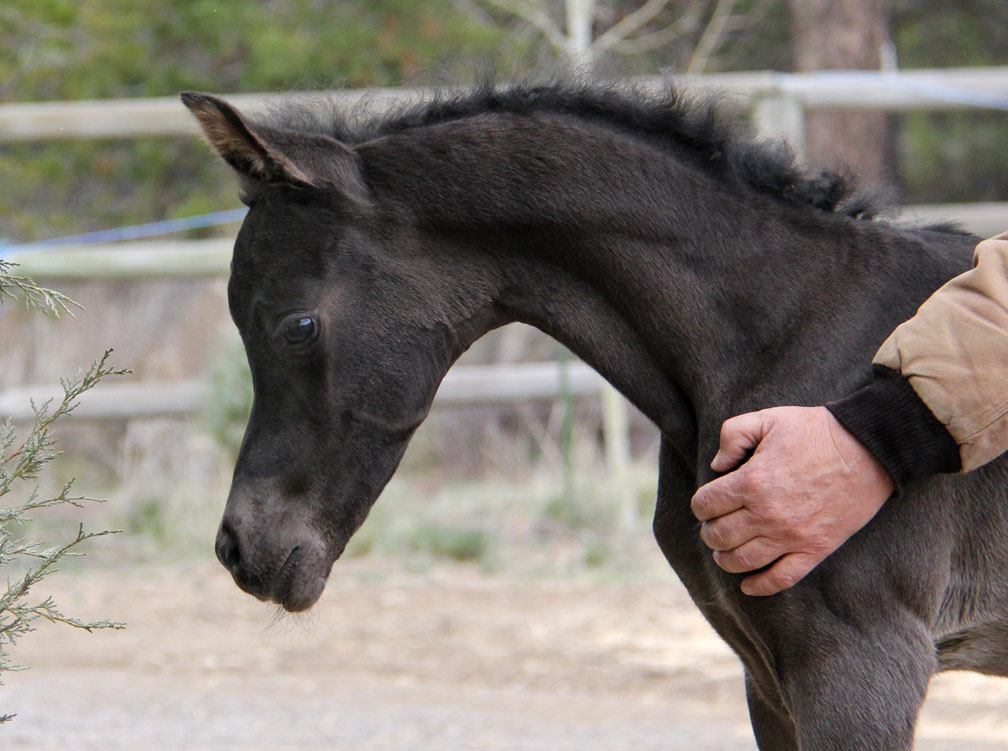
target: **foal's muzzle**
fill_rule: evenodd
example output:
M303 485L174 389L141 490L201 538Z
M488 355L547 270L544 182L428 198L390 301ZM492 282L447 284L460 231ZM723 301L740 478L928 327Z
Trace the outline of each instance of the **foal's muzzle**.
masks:
M225 517L220 526L216 537L215 550L219 562L229 571L240 588L262 600L270 599L271 579L263 569L253 564L249 541L241 539L229 521Z
M331 564L326 565L324 556L318 546L307 540L299 544L284 544L264 551L258 550L247 535L241 535L225 516L218 530L215 547L217 558L231 574L236 584L243 590L261 600L276 602L289 611L305 610L313 605L322 592Z

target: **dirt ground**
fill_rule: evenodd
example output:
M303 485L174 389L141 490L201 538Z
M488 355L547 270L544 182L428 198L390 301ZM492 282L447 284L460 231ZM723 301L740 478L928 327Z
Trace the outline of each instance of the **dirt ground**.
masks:
M322 602L309 616L277 618L274 610L237 591L221 568L210 562L134 567L131 572L92 566L51 578L49 589L66 612L81 617L111 617L128 622L127 630L89 634L47 625L18 644L13 656L33 669L4 675L0 710L19 715L0 729L0 748L8 750L229 749L282 751L308 749L479 751L647 750L753 751L737 661L704 622L670 572L660 571L629 581L597 574L547 579L484 573L457 563L408 572L388 562L364 559L337 563ZM1008 681L958 673L935 679L918 730L917 750L1008 751Z

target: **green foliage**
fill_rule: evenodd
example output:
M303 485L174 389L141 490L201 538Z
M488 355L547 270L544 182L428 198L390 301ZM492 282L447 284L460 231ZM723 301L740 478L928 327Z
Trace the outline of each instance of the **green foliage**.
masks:
M585 545L584 554L584 562L586 566L593 567L601 567L609 560L612 555L612 550L607 539L589 539Z
M17 535L39 510L65 505L80 506L95 499L71 495L73 481L68 481L56 495L40 494L38 480L45 467L59 455L52 429L55 423L72 412L80 395L92 388L105 376L127 372L108 367L109 351L89 368L61 381L64 397L54 406L51 400L39 405L33 403L34 421L25 437L19 437L11 420L7 419L0 428L0 499L7 501L0 505L0 569L7 573L7 589L0 589L0 673L23 669L12 661L9 650L21 638L35 629L35 624L39 619L83 629L122 628L122 624L106 621L87 622L63 614L49 596L33 603L29 598L34 587L57 570L57 565L83 542L91 538L106 535L109 531L87 532L80 525L75 536L60 544L29 540ZM62 312L70 313L74 303L61 294L36 286L29 278L10 275L11 265L0 260L0 302L21 296L28 307L38 308L57 317ZM0 723L9 721L14 715L0 714ZM4 498L13 493L13 503Z
M1008 20L1008 5L1001 0L961 0L955 3L949 3L942 0L892 0L892 35L898 50L901 66L907 68L957 67L983 65L1004 65L1008 57L1008 37L1003 33Z
M448 49L458 58L492 52L503 31L480 25L454 10L450 0L371 0L367 3L342 0L269 0L253 3L236 0L87 0L83 2L7 0L0 17L0 99L33 100L172 95L187 88L230 92L275 90L344 83L353 87L395 84L408 79L421 68L439 63Z
M909 203L995 201L1008 200L1008 174L993 155L1004 154L1008 148L1008 113L987 110L970 110L961 112L917 113L903 117L899 141L899 162L905 199ZM1008 23L1008 4L1000 0L966 0L953 4L936 0L893 0L892 34L902 68L925 68L1004 65L1008 59L1008 36L1002 32Z
M347 0L183 0L167 3L157 0L9 0L0 6L0 101L36 101L177 95L180 90L195 89L225 93L397 85L441 67L452 80L472 79L474 58L494 58L508 31L482 25L453 10L452 0L351 2ZM93 141L5 146L0 164L0 240L26 241L236 206L236 191L227 171L206 156L206 145L191 138L108 142ZM523 55L521 43L509 44L498 59L511 61Z
M417 84L436 79L466 84L485 68L515 75L556 61L556 51L528 24L482 0L269 0L257 3L227 0L9 0L0 5L0 101L34 101L176 95L182 89L200 89L223 93ZM0 240L26 241L236 206L234 185L226 169L206 157L206 147L194 139L145 139L136 141L24 144L0 147ZM1008 57L1008 35L999 33L1008 23L1008 5L1000 0L966 0L954 6L935 0L893 0L892 33L903 68L1003 64ZM790 69L787 4L784 0L737 0L734 21L719 42L707 66L709 70ZM696 11L696 18L654 48L614 58L621 73L683 70L701 35L716 3L669 3L642 32L655 32ZM912 126L905 138L904 172L909 200L925 200L924 182L937 200L960 200L943 196L929 164L918 169L917 156L942 129L940 123ZM641 8L644 0L613 0L599 4L601 30ZM963 185L993 160L967 155L965 162L953 164L956 183ZM1008 178L985 179L983 192L969 200L1008 196ZM985 126L979 140L990 141L990 126Z
M594 532L600 532L616 527L616 510L610 494L593 492L581 487L570 495L564 494L551 497L543 508L543 519L574 531L588 530Z
M362 527L350 540L345 555L349 557L361 557L376 554L382 556L408 556L428 563L437 559L488 564L497 536L486 516L493 513L484 508L481 518L474 518L469 507L476 504L462 502L449 492L438 495L433 505L414 491L385 491ZM468 487L466 501L472 501L468 494L479 493L474 487ZM479 498L481 504L488 499Z
M905 117L900 142L900 164L905 165L903 178L904 192L909 202L931 203L954 202L1001 201L1008 199L1008 178L1001 162L991 156L1008 153L1008 113L1004 112L967 112L917 113Z
M166 543L170 536L167 521L165 517L165 508L168 499L155 495L144 495L132 500L127 513L124 518L124 531L131 535L149 535L152 539L161 544Z
M479 561L487 554L492 540L487 531L476 528L427 524L419 528L412 540L414 552L421 552L458 561Z

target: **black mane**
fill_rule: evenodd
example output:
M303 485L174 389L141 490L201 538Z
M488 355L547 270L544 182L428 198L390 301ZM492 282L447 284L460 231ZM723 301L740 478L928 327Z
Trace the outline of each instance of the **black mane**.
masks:
M691 97L669 83L657 92L616 85L554 83L543 85L513 85L502 89L488 83L463 93L437 95L431 100L376 117L366 104L349 112L334 101L327 108L287 106L273 114L270 125L296 131L322 133L349 144L357 144L378 137L489 113L520 115L551 114L586 120L672 149L721 179L741 189L752 189L791 203L861 218L874 218L882 208L875 197L855 193L855 187L848 175L825 169L817 175L806 174L796 162L795 155L784 141L758 141L744 122L721 109L717 99Z

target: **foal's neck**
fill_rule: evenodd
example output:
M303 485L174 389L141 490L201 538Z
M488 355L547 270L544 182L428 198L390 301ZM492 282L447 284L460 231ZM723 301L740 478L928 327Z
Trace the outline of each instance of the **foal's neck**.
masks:
M695 443L698 423L720 423L732 392L746 389L754 363L773 361L808 300L803 278L791 280L796 265L780 259L800 244L800 234L780 220L788 210L751 191L741 192L666 150L617 132L558 117L487 116L422 129L387 139L369 157L371 168L385 172L424 230L445 239L475 263L491 266L497 289L495 304L510 318L535 325L571 348L615 385L677 443ZM772 206L774 221L766 218L767 206ZM796 207L795 212L813 213L812 208ZM828 285L830 279L819 277L816 284Z

